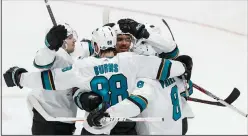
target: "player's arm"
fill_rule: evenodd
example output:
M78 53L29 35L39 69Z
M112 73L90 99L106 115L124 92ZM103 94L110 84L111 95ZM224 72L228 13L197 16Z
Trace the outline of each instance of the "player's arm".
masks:
M11 68L4 73L4 78L6 83L8 87L18 86L19 88L25 87L33 89L46 90L64 90L69 89L75 87L81 87L81 83L83 83L85 78L83 78L84 76L80 73L76 67L71 66L61 69L47 70L40 72L27 72L24 68L14 67Z
M59 68L69 66L67 65L73 63L66 60L62 57L58 55L57 54L54 50L50 50L49 48L45 47L37 51L37 52L34 59L33 64L36 68L44 70L51 69ZM65 51L63 52L59 52L62 53L68 53Z
M147 42L155 49L155 50L159 55L162 58L169 59L173 59L177 57L179 53L179 50L177 44L171 39L167 39L160 34L160 29L157 27L149 24L145 24L145 30L146 28L149 34L150 34L148 38L144 41Z
M155 50L159 53L161 57L166 58L176 58L177 54L178 56L179 51L176 44L173 40L169 40L164 38L150 25L149 24L145 25L141 23L139 23L132 19L128 19L128 18L126 19L120 19L118 22L120 28L122 32L128 32L132 34L136 39L140 40L144 40L145 42L149 42L150 45L154 47Z
M47 46L37 51L36 54L33 64L36 68L41 69L49 69L68 66L68 62L67 61L63 59L63 57L58 56L56 52L60 49L64 42L67 36L67 30L64 25L60 25L56 26L53 26L46 35L45 38L45 45ZM66 52L61 52L64 53L68 53Z
M136 82L136 87L130 96L126 99L120 102L115 105L110 107L106 112L111 116L109 117L124 117L128 118L129 117L133 117L137 116L147 108L147 106L151 101L156 99L154 93L154 88L152 85L148 84L143 80L138 80L137 84Z
M137 82L137 86L130 96L122 101L110 107L106 102L104 102L97 107L96 109L91 111L87 118L88 124L91 126L103 126L105 125L105 121L103 124L100 120L106 117L121 117L125 118L134 117L138 115L147 108L148 103L153 100L155 99L154 96L154 88L150 85L145 83L145 82L141 80Z
M186 71L186 68L184 64L178 61L170 60L166 59L162 59L155 56L149 56L137 55L133 55L132 60L136 64L137 72L137 78L148 78L160 80L165 80L169 78L183 75Z

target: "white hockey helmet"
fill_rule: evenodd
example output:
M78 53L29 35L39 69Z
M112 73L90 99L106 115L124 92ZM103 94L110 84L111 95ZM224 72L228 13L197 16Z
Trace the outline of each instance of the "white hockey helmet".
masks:
M111 27L107 26L103 26L103 27L98 28L93 31L92 34L92 45L94 45L94 50L96 54L99 54L100 52L100 50L106 50L110 48L111 48L115 49L117 36L116 32Z
M77 32L73 29L72 28L68 23L65 23L63 24L67 30L67 37L71 35L73 35L73 37L76 41L78 38Z
M144 40L140 40L135 44L136 45L129 50L140 55L153 56L158 56L158 54L151 45Z

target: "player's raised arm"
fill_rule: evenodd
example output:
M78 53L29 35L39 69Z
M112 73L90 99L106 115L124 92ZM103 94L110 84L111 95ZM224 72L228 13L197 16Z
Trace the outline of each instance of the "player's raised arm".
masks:
M150 35L145 41L145 42L149 42L147 43L152 46L157 53L163 58L170 59L176 58L178 56L179 52L179 50L176 43L171 39L166 38L162 36L160 32L160 28L153 25L147 24L145 24L145 28L146 28ZM144 41L144 40L141 39L141 41Z
M179 52L177 45L171 38L171 40L169 39L164 38L160 33L160 29L159 28L149 24L143 24L136 21L132 19L128 18L124 19L120 19L118 22L119 27L121 31L131 33L138 41L134 47L137 47L146 42L153 47L158 54L163 58L170 59L175 58L178 56Z
M71 66L61 69L48 70L40 72L27 72L24 68L14 67L11 68L4 73L4 78L7 85L9 87L17 86L21 88L25 87L33 89L48 90L63 90L68 89L74 87L80 87L80 84L85 81L83 81L84 79L82 75L78 72L77 68L73 67L74 66Z
M46 35L45 38L45 43L46 47L42 48L37 51L34 59L33 64L36 68L44 70L48 69L61 68L65 67L72 64L73 63L73 59L70 55L70 53L74 52L75 44L75 43L77 39L77 35L75 31L68 25L70 24L62 24L64 25L60 25L52 27Z
M133 55L132 59L137 66L138 71L137 76L137 78L148 78L160 80L164 80L173 77L180 76L184 74L186 70L186 68L182 62L177 61L165 59L163 59L153 56L134 55Z

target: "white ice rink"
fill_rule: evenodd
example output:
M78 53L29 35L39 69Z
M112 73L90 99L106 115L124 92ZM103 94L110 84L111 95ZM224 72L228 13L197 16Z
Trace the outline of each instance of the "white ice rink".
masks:
M181 54L188 54L193 57L194 63L192 81L220 97L226 98L235 86L241 91L241 96L232 104L247 114L247 20L247 1L154 1L117 1L119 2L110 1L96 2L92 1L91 3L95 3L138 10L178 18L178 20L168 18L164 18L171 27L180 50ZM2 72L6 71L9 67L14 66L24 67L31 71L37 71L33 66L33 58L37 50L44 46L44 36L52 24L43 0L37 1L2 1ZM248 134L248 119L227 108L213 106L190 102L195 115L194 119L189 120L189 125L188 134L196 135L203 134ZM7 88L4 82L2 82L2 134L12 134L14 135L31 134L31 120L26 103L26 97L29 91L26 87L21 90L18 88ZM92 30L102 25L102 8L95 8L78 4L76 1L69 2L61 1L51 1L50 3L57 22L67 22L77 31L80 39L84 37L89 38ZM116 21L121 18L129 17L141 22L147 22L161 27L166 38L170 36L167 29L163 24L160 17L122 11L112 10L110 14L110 21ZM193 98L194 97L210 100L212 99L196 90L194 90ZM75 134L80 134L82 125L79 123ZM78 45L74 56L80 55L80 46ZM188 22L184 21L198 22L203 25L198 25ZM82 117L84 113L81 110L78 115ZM207 24L216 28L207 27L202 24ZM219 30L222 28L229 31Z

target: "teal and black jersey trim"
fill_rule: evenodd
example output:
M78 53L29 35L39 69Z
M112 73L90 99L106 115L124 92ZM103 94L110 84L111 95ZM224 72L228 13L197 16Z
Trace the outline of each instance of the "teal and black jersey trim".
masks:
M188 83L189 85L188 91L189 95L189 96L193 94L193 84L191 80L190 79ZM185 92L181 92L180 95L184 97L186 97L186 92L184 91Z
M132 95L127 98L127 99L134 103L136 105L140 108L140 112L141 112L147 107L148 103L147 99L139 95Z
M159 54L160 59L161 58L168 59L173 59L177 57L179 53L179 50L177 46L176 47L173 51L166 53L162 52L164 53Z
M33 62L34 67L38 68L39 69L50 69L53 65L56 59L56 56L53 61L49 64L45 65L39 65L35 63L35 59Z
M168 78L170 75L171 63L172 65L171 61L170 61L166 59L162 59L159 69L157 75L156 79L160 80L164 80L168 79Z
M44 89L47 90L55 90L55 87L53 78L51 70L48 70L41 72L41 78L43 86Z

